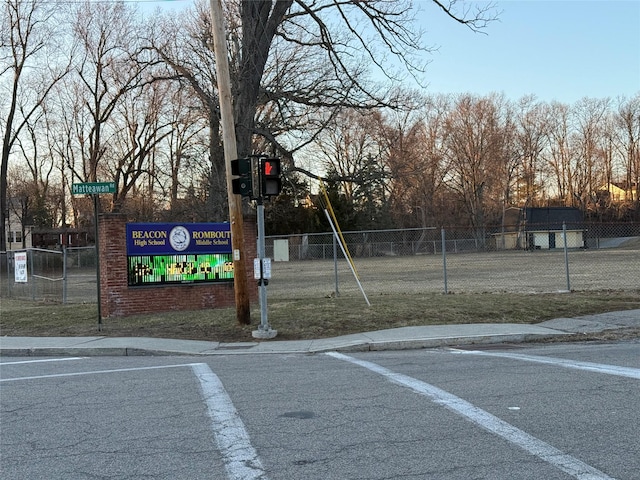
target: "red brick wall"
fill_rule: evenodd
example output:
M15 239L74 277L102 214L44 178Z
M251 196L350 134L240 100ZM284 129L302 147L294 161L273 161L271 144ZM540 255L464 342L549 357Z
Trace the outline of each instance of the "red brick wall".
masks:
M129 287L127 283L126 230L126 216L121 214L100 214L99 219L99 243L101 314L103 318L114 317L124 317L138 314L168 311L197 310L235 306L235 296L233 283L198 284L169 286ZM257 284L253 278L253 258L257 256L256 237L256 225L254 219L244 219L245 260L251 303L256 303L258 296Z

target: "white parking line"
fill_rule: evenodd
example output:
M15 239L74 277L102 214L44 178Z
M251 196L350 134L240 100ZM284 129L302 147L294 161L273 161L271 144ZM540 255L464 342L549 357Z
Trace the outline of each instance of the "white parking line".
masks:
M5 362L0 362L0 366L7 365L28 364L35 363L52 362L56 362L74 360L82 360L84 357L63 357L65 358L43 359L23 361Z
M212 427L216 442L222 455L229 478L235 480L267 479L266 474L255 450L250 443L249 436L241 419L231 400L218 377L211 370L207 364L200 363L190 365L200 383L210 417L212 421Z
M542 441L464 400L456 396L429 384L403 374L396 373L379 365L335 352L329 352L325 355L358 365L382 376L391 382L408 388L431 399L435 403L444 407L464 417L473 423L501 437L526 451L579 480L613 480L606 474Z
M481 356L505 358L551 365L611 375L626 377L636 379L640 379L640 369L635 368L595 363L578 361L560 358L538 356L500 352L472 351L454 349L450 349L451 352L457 354L467 354Z

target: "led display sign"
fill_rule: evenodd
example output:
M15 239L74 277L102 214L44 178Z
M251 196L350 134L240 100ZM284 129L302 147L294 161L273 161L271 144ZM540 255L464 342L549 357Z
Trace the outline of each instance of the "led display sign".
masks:
M128 286L175 284L186 284L212 282L233 282L233 266L230 225L226 223L197 223L175 224L145 223L131 223L126 226Z

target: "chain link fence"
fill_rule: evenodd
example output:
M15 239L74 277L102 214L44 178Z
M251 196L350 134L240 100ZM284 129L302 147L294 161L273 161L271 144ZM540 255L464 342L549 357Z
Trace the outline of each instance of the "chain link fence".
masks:
M342 234L353 263L353 271L333 233L272 236L266 238L266 256L272 259L272 276L268 288L269 300L326 296L362 295L363 290L367 296L431 293L545 293L563 291L640 290L640 223L620 224L585 224L551 228L547 225L528 225L526 232L504 227L475 229L433 228L346 232ZM27 249L27 283L15 282L15 252L2 253L0 257L0 293L2 297L71 303L96 302L96 257L94 246L59 250Z
M477 229L435 228L348 232L342 234L354 265L355 275L333 233L272 236L266 238L266 255L274 260L268 295L273 299L362 294L356 275L366 296L432 293L544 293L575 290L640 290L640 223L625 224L527 225L526 231L504 226Z
M96 262L95 246L89 247L71 247L60 250L52 250L32 248L21 251L15 251L3 252L0 257L0 292L3 298L9 298L38 301L47 301L59 303L97 303ZM26 253L26 260L21 260L21 253ZM27 270L20 270L21 261ZM16 274L16 265L20 271Z

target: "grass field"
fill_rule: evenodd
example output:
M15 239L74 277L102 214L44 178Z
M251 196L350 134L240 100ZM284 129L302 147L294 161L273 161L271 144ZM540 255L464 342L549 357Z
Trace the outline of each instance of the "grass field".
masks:
M448 254L446 258L446 281L447 293L552 293L563 291L635 290L640 288L640 249L617 248L597 250L571 250L565 258L563 250L543 251L507 251L484 253L470 253ZM369 295L386 294L400 294L445 293L444 261L441 254L431 255L361 258L354 258L354 263L364 291ZM333 292L335 288L334 262L330 259L292 262L273 262L273 278L269 286L269 295L275 298L294 296L310 298ZM338 261L338 290L342 293L353 293L359 290L346 260Z
M565 255L563 249L527 251L516 250L475 253L448 253L445 260L440 253L408 256L354 257L354 263L364 292L370 296L381 295L451 293L505 293L526 294L568 291L640 290L640 239L631 239L613 248L593 249L572 249ZM346 260L339 258L336 266L332 260L309 260L272 263L273 277L268 288L269 299L307 298L312 299L336 294L336 282L339 296L362 295ZM66 289L62 281L63 271L49 272L42 276L31 276L29 284L16 284L8 274L0 276L0 293L8 297L62 302L64 297L68 303L90 303L96 301L96 279L95 268L68 268L66 275Z
M275 340L320 338L395 327L438 324L496 322L535 323L549 319L640 308L640 239L614 248L570 251L566 258L563 251L513 251L447 254L445 277L443 257L439 254L395 257L355 258L355 265L364 292L371 305L367 304L346 261L338 261L338 292L333 260L317 260L273 263L273 276L267 289L269 324L279 332ZM60 282L56 283L54 293L37 298L42 301L31 301L31 286L23 283L24 295L15 287L10 298L4 293L0 301L0 334L17 336L98 335L95 272L80 270L69 273L68 296L73 305L61 305ZM256 304L252 308L252 326L239 326L235 319L235 308L103 319L101 335L166 337L223 341L253 341L251 333L259 323L260 310Z
M494 322L513 323L536 323L549 319L640 308L640 289L633 291L611 291L535 294L504 293L500 294L475 293L465 294L418 294L370 295L371 306L367 306L362 296L354 295L340 297L322 296L313 298L279 297L269 301L269 324L279 332L276 340L321 338L403 326ZM0 334L12 336L137 336L194 339L228 342L253 341L251 334L260 322L258 306L252 307L252 325L237 325L235 318L235 309L173 312L163 314L103 319L102 330L98 333L96 304L65 305L4 299L0 301Z

